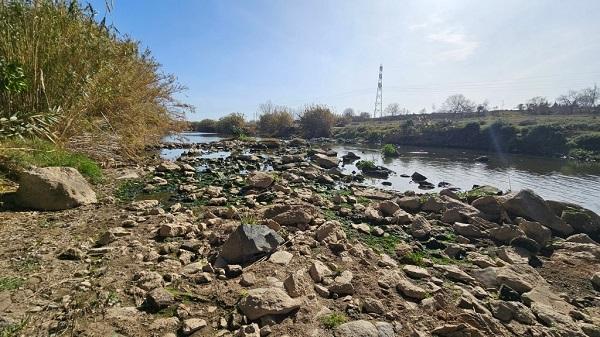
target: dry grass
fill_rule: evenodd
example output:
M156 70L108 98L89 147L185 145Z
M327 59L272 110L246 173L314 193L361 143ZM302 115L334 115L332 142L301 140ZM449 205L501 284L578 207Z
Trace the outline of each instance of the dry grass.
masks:
M67 140L84 132L117 136L126 152L133 153L143 148L146 144L154 142L170 131L180 129L183 116L191 107L176 100L173 95L183 89L173 76L161 73L160 67L147 50L140 50L138 42L119 35L113 27L108 27L94 18L94 10L91 6L83 7L76 2L43 0L35 1L16 0L0 2L0 58L21 67L25 75L26 89L18 93L0 95L0 116L27 116L33 114L56 115L56 120L52 124L48 136L56 140Z

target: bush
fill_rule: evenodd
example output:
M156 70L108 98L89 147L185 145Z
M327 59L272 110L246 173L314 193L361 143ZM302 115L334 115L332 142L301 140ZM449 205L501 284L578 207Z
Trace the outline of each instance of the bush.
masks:
M591 133L589 134L581 135L576 137L572 140L573 144L578 148L579 148L591 151L596 151L600 152L600 133Z
M216 133L217 131L216 127L217 125L217 121L210 119L204 119L198 122L191 122L189 123L190 127L191 130L199 132Z
M348 320L344 313L334 312L333 313L325 315L320 318L322 324L328 329L333 329L347 322Z
M305 138L330 137L332 128L336 122L336 117L330 110L328 107L321 105L312 105L306 107L299 121L303 134Z
M283 137L288 136L292 133L294 120L292 114L287 111L276 111L271 112L262 114L259 118L258 125L258 129L262 135L273 136Z
M240 135L246 133L246 122L243 114L239 113L233 113L219 119L216 124L216 132L227 135Z
M356 163L356 167L361 170L367 170L374 169L376 166L374 162L373 161L365 160L361 160Z
M396 146L392 144L385 144L382 148L382 150L381 150L384 157L397 157L399 154L398 150Z
M84 155L72 152L48 141L36 140L18 140L14 141L6 141L0 144L0 172L1 172L12 178L16 178L19 171L34 166L39 167L62 166L71 167L75 168L92 183L99 183L102 179L102 171L97 162Z
M95 10L90 6L82 7L78 1L52 0L29 1L25 0L0 1L0 58L4 65L2 82L6 83L6 74L10 72L10 90L3 84L0 90L0 117L8 120L0 137L41 136L54 140L66 140L85 133L116 135L122 147L129 152L141 150L146 144L159 141L167 132L181 128L179 122L190 107L176 100L173 95L183 89L173 76L161 73L159 64L153 59L148 50L140 50L139 43L127 37L120 36L114 28L106 26L94 18Z

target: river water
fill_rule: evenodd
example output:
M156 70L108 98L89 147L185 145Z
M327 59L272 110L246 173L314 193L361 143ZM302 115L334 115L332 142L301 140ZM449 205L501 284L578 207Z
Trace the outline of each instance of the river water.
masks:
M366 178L365 183L384 188L400 191L412 190L426 193L408 178L401 177L401 173L411 175L414 171L425 175L431 183L447 182L464 190L468 190L474 185L491 185L504 190L530 188L546 199L566 201L578 204L600 213L600 163L586 163L553 158L544 158L521 155L493 154L460 149L413 147L400 147L402 155L398 158L384 159L377 149L353 145L332 145L331 148L338 152L338 158L351 151L365 160L371 160L396 172L386 180ZM223 139L217 135L201 133L185 133L182 140L187 142L206 143ZM185 150L163 150L161 155L165 158L174 159ZM345 172L360 171L352 164L346 164L343 168ZM474 159L482 155L490 157L487 163L478 163ZM391 182L391 186L382 185L383 181ZM429 191L440 191L441 187ZM174 137L167 141L177 141Z

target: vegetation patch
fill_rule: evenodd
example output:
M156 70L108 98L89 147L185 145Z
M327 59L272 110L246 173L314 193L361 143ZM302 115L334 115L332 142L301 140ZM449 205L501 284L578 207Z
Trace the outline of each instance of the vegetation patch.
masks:
M0 337L15 337L19 336L21 331L24 329L27 324L29 319L27 318L16 323L10 324L0 327Z
M1 277L0 280L0 291L10 290L14 290L17 289L23 285L25 281L24 279L17 277Z
M90 158L82 154L72 152L48 141L27 139L29 140L20 140L2 141L0 144L0 170L9 177L16 178L17 172L33 166L40 167L61 166L72 167L76 169L92 183L98 183L102 181L102 170L97 162Z
M382 154L384 157L388 157L390 158L399 156L399 152L395 144L385 144L382 148L381 150Z
M376 168L374 161L366 160L361 160L356 163L356 167L361 170L371 170Z
M333 313L325 315L320 318L320 320L324 327L328 329L333 329L347 322L349 320L348 319L344 313L337 312L333 312Z

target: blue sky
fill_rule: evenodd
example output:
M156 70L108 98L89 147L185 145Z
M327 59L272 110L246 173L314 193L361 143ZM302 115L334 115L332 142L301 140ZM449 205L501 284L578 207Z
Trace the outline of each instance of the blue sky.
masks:
M447 96L460 92L478 102L489 99L490 105L509 108L534 96L545 96L552 100L565 91L600 84L600 0L555 1L547 0L438 0L390 1L318 0L176 0L113 0L114 8L107 18L121 33L130 35L150 49L166 71L175 74L188 89L181 98L197 107L190 119L217 118L230 112L241 112L252 118L258 105L266 101L297 108L309 103L327 104L339 113L348 106L360 111L373 112L379 64L383 64L383 106L395 102L413 111L440 105ZM100 16L104 15L104 0L93 0Z

